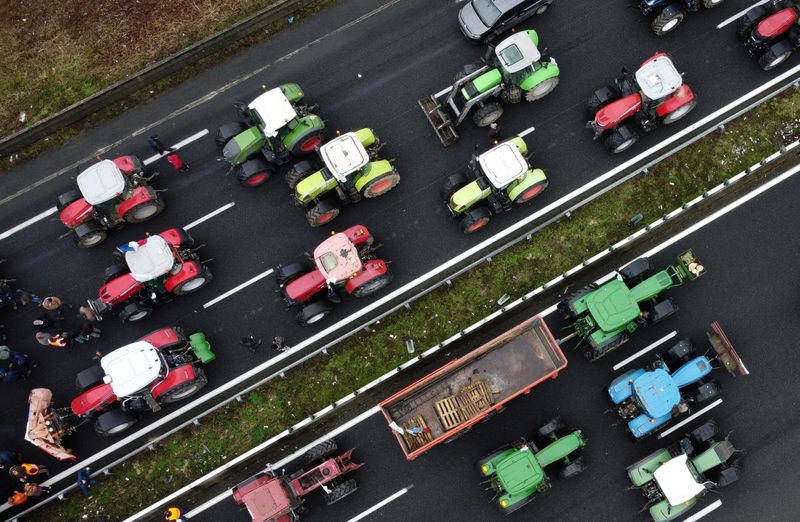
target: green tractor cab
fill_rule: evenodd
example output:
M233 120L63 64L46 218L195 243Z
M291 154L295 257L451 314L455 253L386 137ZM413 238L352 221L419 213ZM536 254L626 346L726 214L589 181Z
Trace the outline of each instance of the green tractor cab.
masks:
M305 95L297 84L286 84L263 93L248 105L240 104L235 105L245 121L226 124L219 128L215 141L223 153L219 159L227 162L238 171L238 179L244 186L255 187L264 183L276 170L276 166L284 164L298 157L312 153L324 140L324 122L320 117L310 112L313 108L302 104Z
M341 204L355 203L364 198L373 198L384 194L396 186L400 180L400 176L389 160L379 159L378 154L383 145L373 130L368 128L363 128L357 131L345 133L318 148L319 155L323 165L320 169L309 161L298 161L286 175L286 181L293 190L296 203L305 208L307 221L313 228L327 223L339 215Z
M577 452L586 446L587 442L580 430L567 430L561 418L553 418L537 431L537 437L544 446L540 451L535 442L522 439L515 443L498 449L477 463L478 471L495 493L494 501L502 514L510 514L532 501L538 493L548 490L551 484L544 468L560 461L559 479L565 479L577 475L587 467L583 456L576 456Z
M527 101L539 100L554 90L559 82L560 70L554 58L544 58L539 48L539 38L536 31L529 29L514 34L489 49L482 65L471 64L466 66L456 76L453 84L447 89L419 100L418 102L443 145L448 146L457 141L459 136L455 129L474 108L478 107L473 116L474 123L480 127L485 127L498 120L503 112L503 107L497 99L507 103L519 103L523 98Z
M680 255L677 263L653 274L653 266L648 258L640 258L618 271L618 277L607 282L600 286L590 285L571 294L557 306L566 318L574 321L569 327L572 331L561 343L578 336L580 345L585 343L584 354L590 362L598 359L627 342L630 335L640 327L657 323L677 311L677 307L670 298L658 300L664 291L702 276L706 271L691 248Z
M527 159L527 145L521 136L516 136L496 146L471 160L465 173L458 173L447 178L441 190L441 196L452 216L460 219L461 230L466 234L472 233L486 226L490 220L491 215L511 210L515 204L526 203L541 193L548 185L547 177L541 169L531 167Z

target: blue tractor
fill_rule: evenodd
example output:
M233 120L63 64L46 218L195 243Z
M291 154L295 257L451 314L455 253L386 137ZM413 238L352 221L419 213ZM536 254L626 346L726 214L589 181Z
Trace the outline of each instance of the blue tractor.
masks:
M652 29L655 34L660 36L666 34L676 28L683 20L686 14L698 11L702 8L711 8L720 5L725 0L634 0L645 16L652 16L653 20L651 24Z
M717 397L722 391L716 379L710 377L714 361L721 363L732 375L745 375L749 373L718 323L711 324L712 333L707 333L710 347L706 355L697 355L690 339L681 340L666 351L649 367L630 370L614 379L608 387L607 392L621 418L626 420L630 434L637 440L654 433L679 416L692 413L702 405Z

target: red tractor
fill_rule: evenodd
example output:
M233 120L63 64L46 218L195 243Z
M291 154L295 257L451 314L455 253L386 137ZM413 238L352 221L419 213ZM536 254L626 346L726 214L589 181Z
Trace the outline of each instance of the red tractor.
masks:
M93 248L106 239L109 229L121 227L125 222L132 223L143 222L159 214L164 208L164 202L153 188L146 183L154 176L145 175L141 160L137 157L128 155L119 157L113 160L103 160L80 173L77 177L78 190L73 190L58 196L57 207L60 212L60 219L64 225L75 232L75 241L80 248Z
M296 317L300 325L306 326L320 321L332 311L332 303L339 303L343 296L364 297L380 290L392 281L393 275L389 270L386 262L375 257L374 252L379 246L373 246L374 239L366 227L359 225L347 229L343 232L334 234L319 245L310 257L313 261L313 266L306 260L279 266L276 271L277 281L285 301L289 307L296 306L301 307Z
M606 86L595 91L588 103L589 116L592 120L586 125L595 132L595 139L602 138L607 149L613 153L620 153L628 149L636 143L643 133L650 132L662 124L670 124L682 118L694 108L697 101L695 95L688 85L684 84L682 76L666 53L657 53L642 64L638 70L633 73L624 68L614 84Z
M740 37L745 38L744 45L749 55L756 59L760 67L767 72L787 60L800 45L800 8L795 0L771 0L764 5L760 5L751 9L739 19L737 30Z
M160 410L162 405L185 399L195 394L208 383L205 373L196 364L213 362L215 356L204 334L199 332L187 337L180 327L167 327L155 331L102 357L99 365L80 372L74 382L80 394L73 399L69 407L55 408L51 406L52 392L44 387L31 390L29 398L30 407L25 439L60 460L75 460L75 456L62 446L62 439L87 422L93 422L95 432L102 437L120 434L137 422L139 413Z
M320 462L314 468L308 471L299 470L289 476L279 475L269 469L242 483L233 488L232 495L237 504L245 506L254 522L292 522L300 520L300 515L306 510L302 505L306 494L320 487L324 490L326 504L331 505L357 490L357 484L354 479L342 480L342 476L362 466L351 460L352 449L335 458L329 457L338 450L335 441L327 440L311 448L303 457L307 463Z
M117 250L124 255L124 263L117 263L107 268L104 274L105 284L100 288L97 299L89 300L89 305L99 316L113 309L119 309L119 316L123 322L134 322L142 320L153 312L153 305L169 300L172 295L185 295L196 291L207 285L212 279L212 273L199 259L193 238L181 228L171 228L157 235L150 236L142 240L121 245Z

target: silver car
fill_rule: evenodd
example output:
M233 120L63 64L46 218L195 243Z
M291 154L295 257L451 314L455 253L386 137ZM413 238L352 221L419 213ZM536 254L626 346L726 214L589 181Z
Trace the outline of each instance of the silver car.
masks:
M470 42L478 44L489 42L499 35L535 14L543 14L554 0L471 0L459 11L459 24L462 32Z

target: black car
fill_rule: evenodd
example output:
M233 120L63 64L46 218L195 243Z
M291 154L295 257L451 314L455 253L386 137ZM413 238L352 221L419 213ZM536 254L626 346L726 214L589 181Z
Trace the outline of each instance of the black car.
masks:
M543 14L554 0L471 0L459 11L459 24L462 32L470 42L478 44L491 41L497 36L506 31L535 14Z

